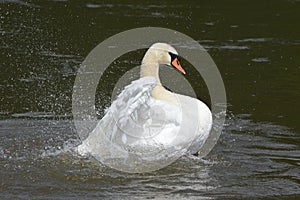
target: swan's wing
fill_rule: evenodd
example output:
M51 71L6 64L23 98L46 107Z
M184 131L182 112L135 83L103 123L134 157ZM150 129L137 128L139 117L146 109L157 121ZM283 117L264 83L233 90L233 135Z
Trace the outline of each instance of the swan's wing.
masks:
M147 120L151 102L151 92L153 88L156 84L156 79L153 77L144 77L132 82L131 84L125 87L125 88L117 98L112 104L109 109L109 111L118 127L124 131L136 130L136 132L142 132L140 125L145 123L145 120ZM127 129L130 128L130 130Z
M152 90L156 85L156 79L153 77L145 77L137 80L126 86L107 111L105 115L99 122L95 129L90 133L89 137L85 140L80 148L82 153L92 153L93 155L97 154L106 157L119 155L121 157L126 157L128 152L139 154L151 153L155 155L158 151L165 150L167 144L171 144L172 140L171 136L174 135L174 131L178 131L180 123L178 116L178 108L174 105L152 98L151 94Z
M151 146L155 145L159 146L164 145L172 138L166 138L170 135L174 134L174 129L180 125L178 116L174 113L178 113L178 108L174 105L153 98L151 93L154 86L156 86L156 79L152 77L145 77L133 82L125 88L111 106L108 114L113 118L114 123L113 127L107 128L106 129L109 134L110 139L118 144L123 143L128 148L132 148L136 147L140 149L140 146ZM161 137L157 137L157 135L164 135L163 137L166 137L165 142Z

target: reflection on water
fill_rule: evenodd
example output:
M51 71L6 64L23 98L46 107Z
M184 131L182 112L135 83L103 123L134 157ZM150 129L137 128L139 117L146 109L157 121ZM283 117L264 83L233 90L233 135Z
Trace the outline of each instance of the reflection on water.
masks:
M233 0L215 2L207 1L196 2L168 1L133 1L129 3L116 0L110 2L57 0L41 1L4 0L0 2L1 17L0 24L1 71L0 78L0 199L29 198L92 198L112 198L116 196L129 199L133 196L140 198L219 198L229 197L294 198L300 195L299 156L300 71L299 43L299 8L300 2L296 0L260 1L237 1ZM228 116L227 125L218 143L210 154L203 161L193 157L185 157L164 169L148 174L125 174L108 169L90 158L80 157L71 149L80 143L73 126L71 110L72 88L79 65L94 47L108 37L125 30L145 26L164 27L180 31L192 37L205 47L216 63L224 81L231 111L235 114ZM102 115L105 108L110 105L110 99L114 85L122 74L140 64L143 52L132 52L118 59L108 68L99 84L97 102L98 114ZM209 95L200 75L194 73L193 68L183 61L187 73L186 77L190 82L199 98L205 102L209 102ZM184 48L194 48L191 44Z

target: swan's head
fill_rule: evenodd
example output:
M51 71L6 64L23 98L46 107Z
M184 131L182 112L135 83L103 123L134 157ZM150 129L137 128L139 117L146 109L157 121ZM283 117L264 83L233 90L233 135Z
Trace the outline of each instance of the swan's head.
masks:
M146 62L155 62L159 64L163 64L175 67L177 69L182 73L185 74L185 72L181 65L180 66L179 57L177 51L176 52L175 48L168 44L164 43L155 43L148 49L143 61L144 63L146 58Z

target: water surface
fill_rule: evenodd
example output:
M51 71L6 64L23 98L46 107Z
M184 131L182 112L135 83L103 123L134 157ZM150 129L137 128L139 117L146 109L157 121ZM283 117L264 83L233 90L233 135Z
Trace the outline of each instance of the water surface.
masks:
M0 3L1 15L1 37L0 110L0 199L30 198L41 199L62 199L120 198L124 199L141 198L192 198L196 199L235 198L261 198L296 199L300 194L300 152L299 148L300 140L299 111L300 93L299 89L300 81L300 39L299 14L300 2L296 0L257 1L245 2L233 0L225 1L205 1L185 3L181 1L153 1L149 2L133 1L126 3L122 1L35 1L5 0ZM90 158L82 157L70 150L80 143L73 124L71 111L72 89L79 65L93 48L108 37L125 30L145 26L164 27L180 31L192 37L205 47L216 63L224 80L228 99L229 111L225 128L218 143L210 154L202 160L192 157L184 157L170 166L156 172L145 174L128 174L115 171L102 165ZM99 82L97 97L97 107L100 118L105 107L109 106L112 89L119 77L129 69L138 65L142 57L144 50L124 55L113 63ZM187 65L187 78L194 87L199 98L209 104L209 94L199 75L192 73L192 69Z

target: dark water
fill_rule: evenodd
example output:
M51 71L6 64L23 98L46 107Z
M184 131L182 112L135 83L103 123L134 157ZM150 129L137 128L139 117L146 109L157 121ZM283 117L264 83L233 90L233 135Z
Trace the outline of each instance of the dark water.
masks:
M257 1L201 1L197 2L169 1L132 1L128 3L121 1L35 1L5 0L0 2L1 24L0 123L0 199L68 199L117 198L200 199L230 198L295 199L300 198L300 127L299 123L300 81L300 1L292 0ZM91 159L79 156L68 150L80 143L73 124L71 111L72 89L79 65L93 48L108 37L125 30L146 26L164 27L180 31L192 37L205 47L219 68L225 84L229 106L229 112L224 130L218 143L210 154L202 160L192 157L184 157L164 169L148 174L129 174L118 172L103 166ZM118 75L139 64L142 52L134 52L117 60L113 65L124 67L117 71L112 67L107 73L97 97L102 100L98 110L109 105L109 95ZM199 97L209 104L209 98L205 86L192 80L198 79L192 74L187 73L187 77L199 91Z

